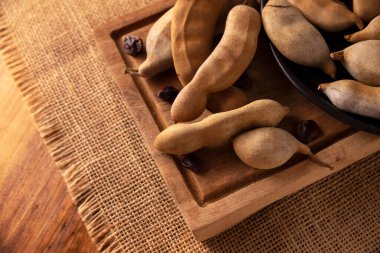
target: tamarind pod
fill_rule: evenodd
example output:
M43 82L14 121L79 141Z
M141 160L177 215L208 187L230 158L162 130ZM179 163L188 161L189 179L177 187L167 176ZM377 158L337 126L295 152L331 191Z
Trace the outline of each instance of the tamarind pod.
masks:
M323 30L330 32L336 32L341 31L355 25L360 29L363 29L364 26L362 20L355 14L348 9L345 5L340 2L337 2L333 0L315 0L311 1L299 0L288 0L288 2L298 9L305 17L308 21L315 25Z
M289 112L289 108L282 105L275 101L267 99L263 99L254 101L247 105L237 109L225 112L217 113L209 116L197 122L185 123L179 123L172 125L161 132L156 138L154 144L156 149L165 153L172 154L181 155L190 153L202 148L207 147L222 145L229 141L232 137L241 132L255 127L274 126L278 124Z
M224 7L229 1L227 0L177 0L174 7L171 27L172 51L175 69L181 83L184 85L188 84L192 79L197 70L210 54L212 50L212 40L217 21Z
M295 153L301 153L306 155L314 162L320 166L332 169L334 168L323 162L313 154L308 146L298 141L296 138L286 131L275 127L263 127L246 132L239 135L233 140L233 144L234 150L238 157L246 164L251 167L258 169L272 169L280 166L287 162Z
M330 83L324 83L319 85L318 89L326 95L335 106L344 111L378 119L380 119L380 87L372 87L353 80L341 80Z
M144 77L150 77L169 69L173 67L173 61L171 47L170 29L173 10L173 8L171 8L158 19L153 25L149 31L146 40L145 45L147 57L143 63L137 68L126 68L124 73L128 73L132 75L136 75Z
M137 68L127 68L123 71L132 75L136 75L144 77L150 77L173 67L174 66L172 54L171 43L171 23L173 11L173 8L171 8L160 17L153 25L150 29L147 36L145 44L147 57L143 63ZM230 9L236 5L241 4L243 0L231 0L223 9L221 14L218 20L216 30L214 34L222 33L224 29L225 19Z
M153 25L149 31L146 41L146 51L147 57L143 63L137 68L126 68L123 72L147 78L167 70L174 66L171 45L171 23L173 8L171 8L158 19ZM213 112L225 111L235 109L248 103L248 100L245 94L237 88L232 87L225 90L222 94L210 96L211 103L209 109ZM242 3L244 0L230 0L224 7L217 23L216 33L224 31L225 19L230 9L238 4ZM224 99L228 97L228 101Z
M319 68L322 70L332 78L335 79L336 73L336 67L334 63L329 57L329 53L330 51L325 40L319 31L305 19L301 12L285 0L270 0L263 9L262 13L263 25L266 32L271 41L284 56L295 63L306 66Z
M232 85L246 69L253 58L256 50L258 36L261 26L261 18L259 13L251 7L243 5L238 5L231 10L227 18L225 31L221 40L212 53L198 70L191 82L183 88L172 105L171 112L172 119L176 122L182 122L194 120L204 111L207 103L207 99L210 94L224 90Z
M352 43L354 43L366 40L380 40L380 15L376 17L362 30L352 34L344 36L344 38L348 41Z
M380 86L380 40L366 40L354 44L348 47L343 50L331 53L330 55L333 60L339 60L350 74L358 81L368 85Z

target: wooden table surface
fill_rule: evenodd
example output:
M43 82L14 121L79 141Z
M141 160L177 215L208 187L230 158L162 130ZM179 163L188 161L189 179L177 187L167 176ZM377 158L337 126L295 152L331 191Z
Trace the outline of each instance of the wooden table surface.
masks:
M79 252L84 253L97 251L77 213L76 208L71 199L65 185L64 181L47 151L24 104L20 93L3 61L0 55L0 184L0 252L8 253L17 252Z

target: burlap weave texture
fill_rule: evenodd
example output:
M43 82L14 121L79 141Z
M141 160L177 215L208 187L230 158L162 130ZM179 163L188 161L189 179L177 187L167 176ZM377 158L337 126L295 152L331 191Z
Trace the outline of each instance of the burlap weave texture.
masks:
M23 0L3 0L1 4L0 45L5 58L30 108L38 127L59 167L78 207L79 212L89 232L101 251L152 252L380 252L380 152L328 178L273 204L222 234L204 243L196 241L186 226L173 200L169 194L156 166L144 145L136 126L127 110L116 84L107 70L106 64L94 42L93 29L108 20L120 16L149 4L151 0L136 1L128 0L94 1Z

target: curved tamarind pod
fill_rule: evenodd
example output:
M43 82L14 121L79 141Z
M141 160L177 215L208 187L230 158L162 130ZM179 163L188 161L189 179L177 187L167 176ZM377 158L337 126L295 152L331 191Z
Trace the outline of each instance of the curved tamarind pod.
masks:
M380 86L380 40L368 40L356 43L348 47L341 51L334 52L330 55L333 60L339 60L344 66L349 73L358 81L368 85Z
M352 34L344 36L344 38L348 41L352 43L354 43L366 40L380 40L380 15L376 17L362 30Z
M153 25L149 31L146 41L146 51L147 57L143 63L137 68L126 68L123 72L147 78L167 70L174 67L171 44L171 23L173 11L172 7L158 19ZM225 111L235 109L248 103L248 100L245 94L240 90L234 87L229 87L223 94L213 95L209 98L214 102L210 103L210 110L213 112ZM216 31L213 34L224 31L225 20L227 15L231 8L243 2L243 0L230 0L223 8L217 23ZM227 101L223 98L225 95L228 99Z
M308 146L298 141L296 138L286 131L275 127L265 127L256 129L240 134L233 141L233 146L236 154L244 163L251 167L258 169L272 169L280 166L287 162L295 153L301 153L307 155L314 162L323 167L327 167L333 169L331 166L323 162L313 154Z
M225 22L228 15L228 14L232 8L239 4L251 6L255 5L254 0L229 0L226 5L225 5L218 18L214 33L215 35L223 33L225 29ZM210 55L212 51L212 49L211 48L210 51Z
M318 89L326 95L335 106L344 111L378 119L380 119L380 87L372 87L353 80L341 80L330 83L324 83L319 85Z
M368 22L372 20L376 16L380 15L380 0L353 0L353 12L357 14L363 21Z
M261 27L261 18L259 13L251 7L243 5L238 5L231 10L227 18L225 31L221 40L212 53L202 65L190 83L182 89L173 104L171 110L172 119L176 122L182 122L194 120L203 112L206 106L208 95L214 93L224 90L232 85L238 79L248 66L252 59L256 51L258 35Z
M123 71L132 75L136 75L144 77L150 77L162 72L173 67L174 66L172 54L171 43L171 23L173 11L173 8L171 8L158 19L149 30L145 44L147 57L145 61L137 68L127 68ZM243 2L243 0L231 0L223 9L222 13L218 20L216 30L214 34L217 34L223 32L226 17L231 8Z
M336 67L333 61L329 57L329 51L330 51L326 42L318 30L304 18L301 12L285 0L270 0L263 9L262 14L264 28L269 38L276 47L285 57L294 62L301 65L320 68L327 74L334 79L336 75Z
M325 31L332 32L336 32L341 31L355 25L360 29L363 29L364 26L362 20L357 15L352 12L344 5L333 0L314 0L310 1L300 0L288 0L293 6L300 10L300 11L305 17L308 21Z
M207 109L214 113L219 112L223 112L239 108L247 104L248 104L248 99L245 93L239 89L233 86L232 86L222 91L212 94L209 96L207 104ZM225 26L225 21L231 9L237 5L242 4L250 6L254 5L253 0L230 0L225 6L219 18L215 30L215 34L220 34L224 32Z
M274 126L278 124L289 112L289 108L282 105L275 101L267 99L257 100L243 107L233 110L227 112L217 113L209 116L200 121L193 123L178 123L170 126L160 133L156 138L154 144L155 148L165 153L179 155L188 154L204 147L208 147L222 145L229 141L232 137L241 132L255 127Z
M172 51L175 69L179 79L183 85L189 84L197 70L210 54L212 50L212 40L217 21L224 7L229 1L227 0L177 0L173 10L173 14L171 26L171 39Z

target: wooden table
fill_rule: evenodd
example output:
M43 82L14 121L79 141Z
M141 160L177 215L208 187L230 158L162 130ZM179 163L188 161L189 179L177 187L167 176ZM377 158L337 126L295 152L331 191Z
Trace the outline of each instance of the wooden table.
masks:
M97 251L77 213L76 208L71 199L65 185L64 181L47 151L23 102L21 95L0 56L0 184L0 252L8 253L17 252L79 252L84 253Z

